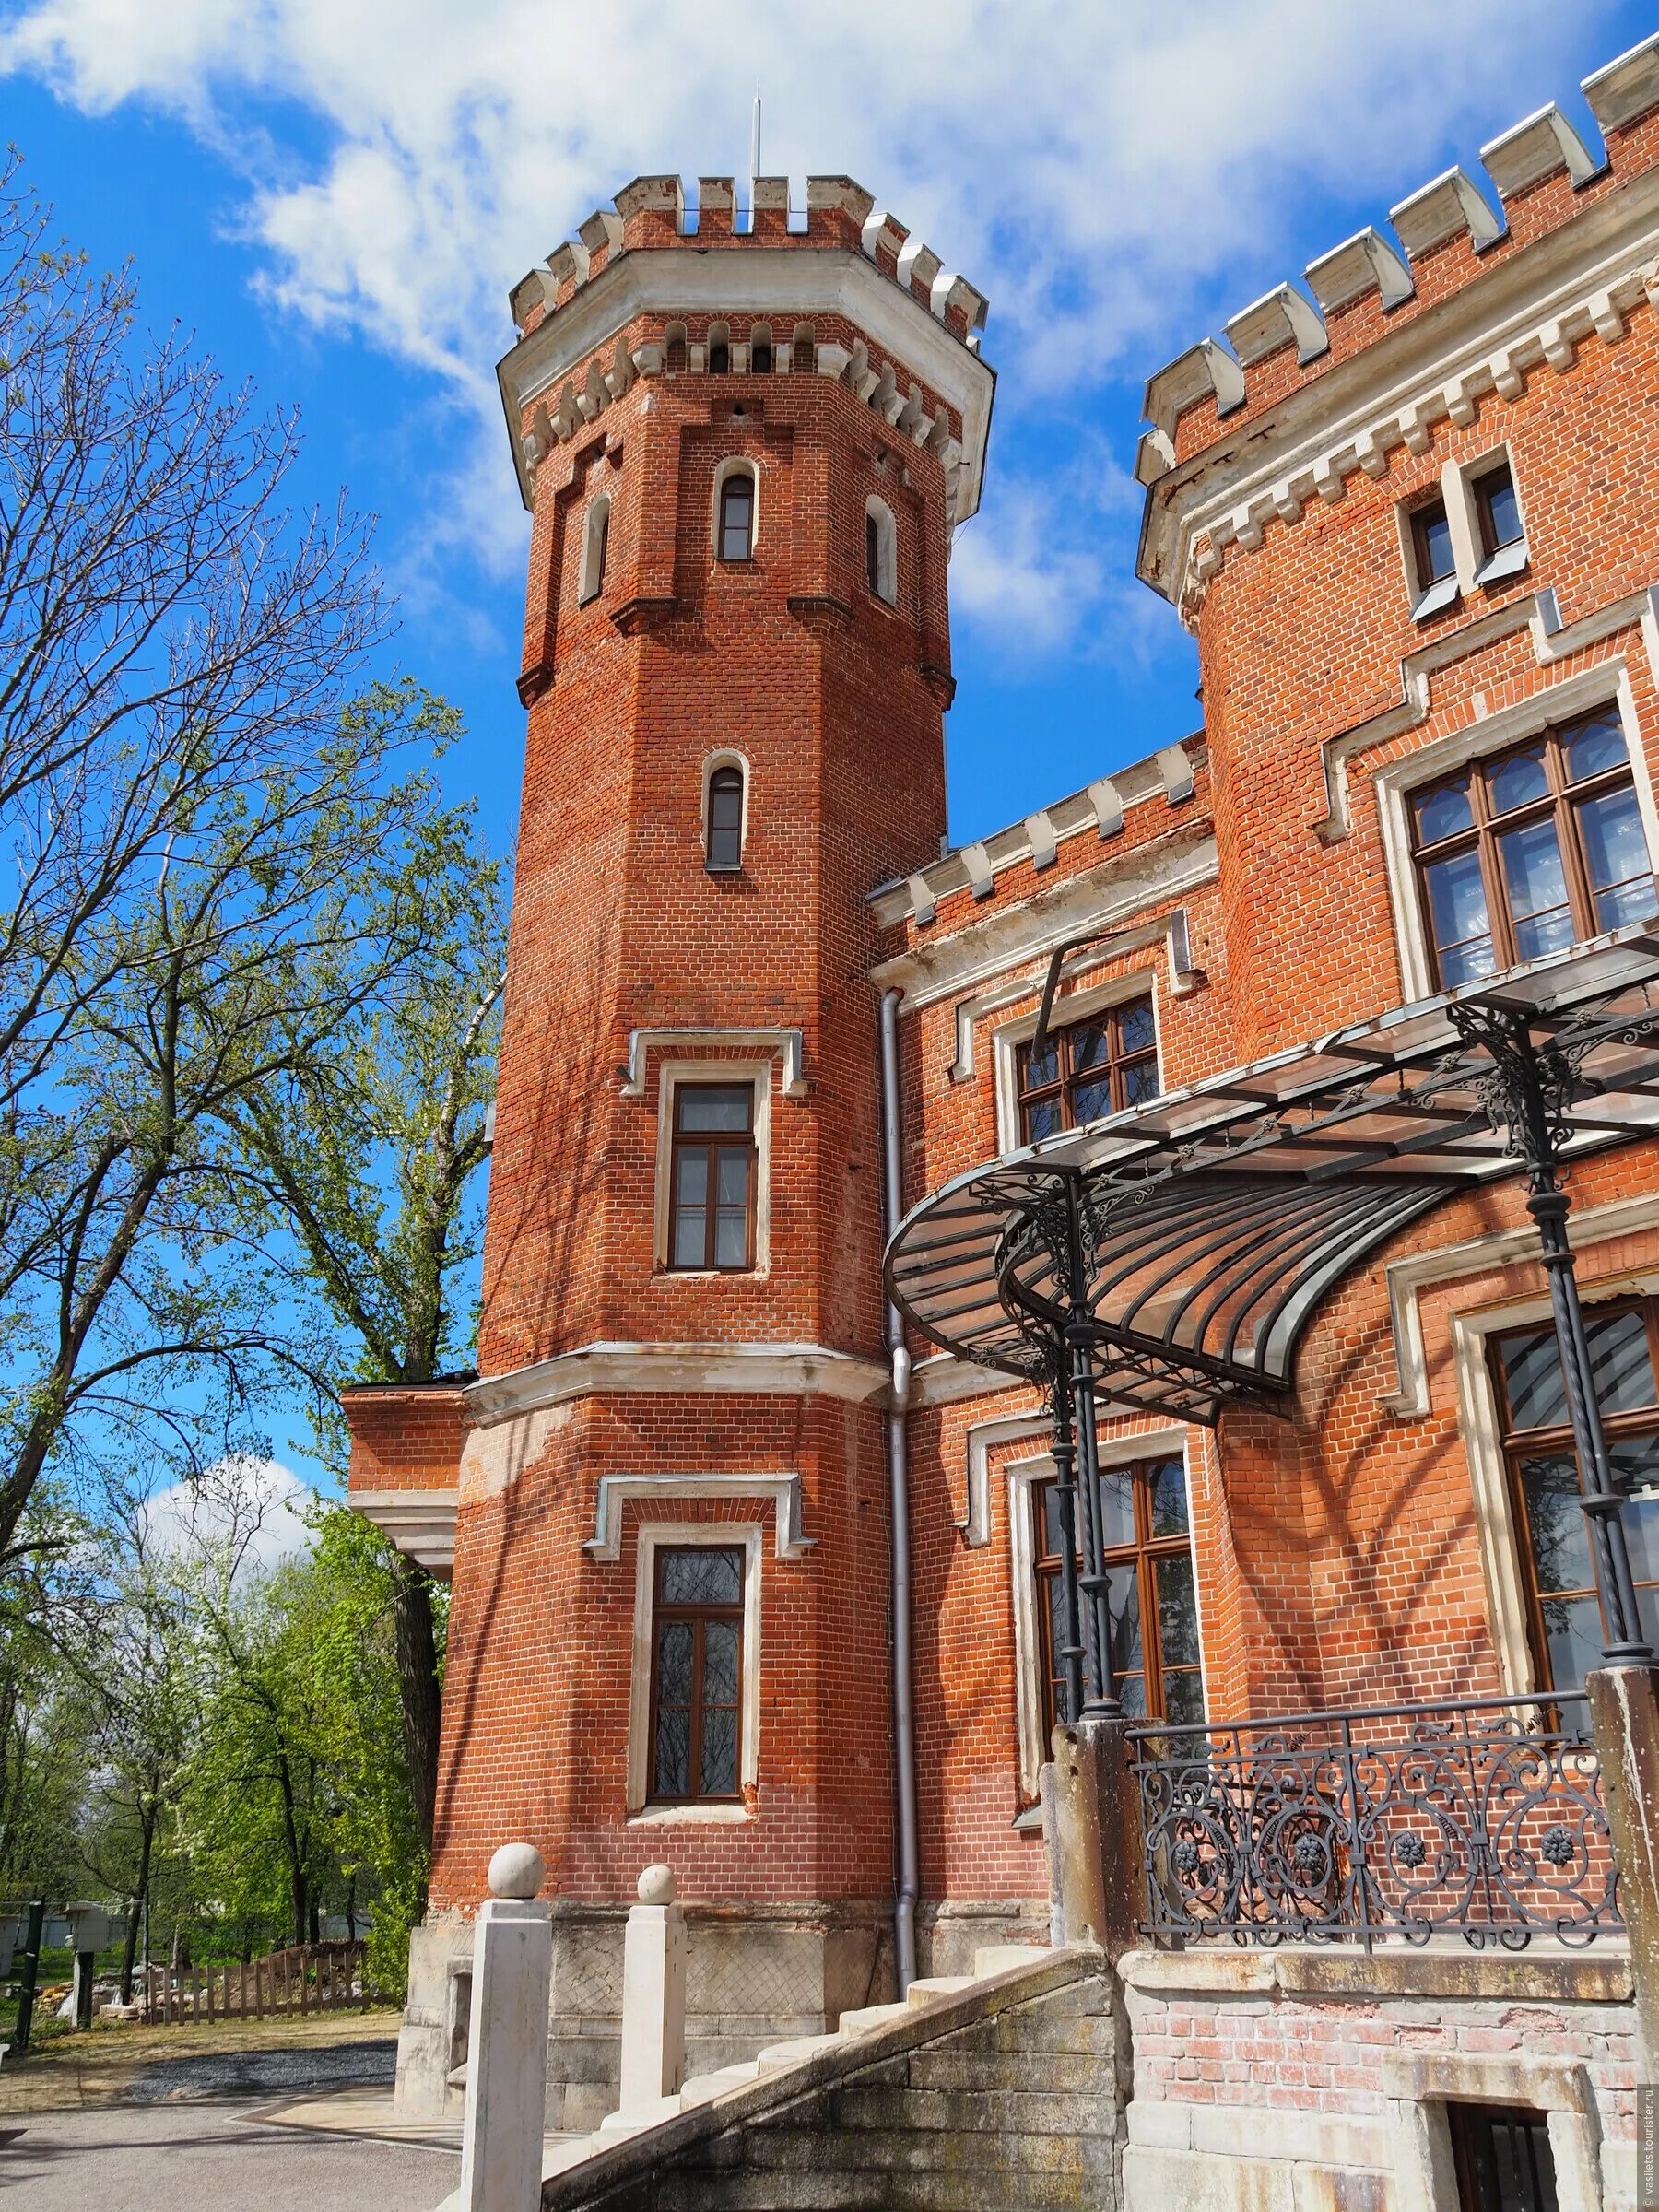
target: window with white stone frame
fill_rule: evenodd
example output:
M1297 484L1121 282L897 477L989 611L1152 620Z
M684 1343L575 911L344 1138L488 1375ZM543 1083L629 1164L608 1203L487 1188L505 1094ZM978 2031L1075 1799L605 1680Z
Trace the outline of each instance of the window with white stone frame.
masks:
M765 1277L770 1271L770 1150L772 1058L665 1061L658 1065L659 1100L653 1261L659 1281L693 1283L736 1273Z
M1413 618L1420 621L1447 609L1470 594L1492 589L1521 573L1528 565L1530 555L1514 465L1507 448L1500 446L1475 458L1447 461L1437 486L1414 495L1398 508L1402 556Z
M756 1522L644 1523L638 1531L626 1806L630 1818L656 1822L742 1820L751 1818L759 1780L761 1670L761 1567L763 1531Z

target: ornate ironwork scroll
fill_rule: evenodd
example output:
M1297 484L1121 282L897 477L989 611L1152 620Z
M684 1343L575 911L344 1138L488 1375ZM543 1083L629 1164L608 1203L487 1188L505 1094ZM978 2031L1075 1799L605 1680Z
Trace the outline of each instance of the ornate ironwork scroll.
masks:
M1453 1933L1474 1947L1524 1947L1536 1934L1580 1945L1623 1932L1599 1768L1583 1696L1389 1708L1220 1726L1133 1730L1147 1865L1147 1935L1270 1946L1286 1941L1419 1942Z

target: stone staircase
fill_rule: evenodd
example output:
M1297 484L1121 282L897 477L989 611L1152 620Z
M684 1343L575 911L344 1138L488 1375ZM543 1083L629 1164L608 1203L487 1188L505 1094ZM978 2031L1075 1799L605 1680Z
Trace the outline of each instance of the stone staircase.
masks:
M1112 2212L1118 2202L1124 2108L1128 2093L1126 2035L1113 1980L1100 1951L1000 1945L978 1953L974 1976L914 1983L904 2002L844 2013L835 2032L777 2044L749 2062L689 2080L652 2125L625 2133L603 2131L544 2182L543 2212L1018 2212L1046 2206Z

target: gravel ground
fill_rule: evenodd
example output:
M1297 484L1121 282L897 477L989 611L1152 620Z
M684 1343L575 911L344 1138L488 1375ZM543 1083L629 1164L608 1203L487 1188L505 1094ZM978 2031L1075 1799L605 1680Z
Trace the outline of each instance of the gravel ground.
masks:
M36 2212L85 2212L88 2206L120 2206L124 2212L219 2212L247 2206L261 2212L323 2212L337 2206L357 2212L432 2212L459 2181L459 2156L420 2147L267 2124L260 2118L269 2096L200 2102L124 2104L99 2110L22 2114L0 2122L0 2198Z
M396 2041L393 2038L320 2047L231 2051L182 2054L146 2065L132 2080L125 2093L135 2103L150 2104L185 2099L228 2095L269 2098L312 2087L333 2087L350 2082L392 2083L395 2072Z

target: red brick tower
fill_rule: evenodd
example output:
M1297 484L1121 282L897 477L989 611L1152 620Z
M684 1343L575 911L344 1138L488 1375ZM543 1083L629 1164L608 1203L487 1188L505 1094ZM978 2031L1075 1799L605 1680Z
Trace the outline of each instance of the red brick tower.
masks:
M619 1992L620 1913L646 1864L666 1859L711 1925L695 1948L692 2033L712 2058L822 2024L890 1979L894 1837L877 1026L867 893L935 857L946 824L942 716L952 694L945 571L952 529L976 504L994 380L975 349L984 303L844 179L812 179L805 228L792 228L783 180L758 182L752 229L735 230L730 181L703 179L693 229L676 178L638 179L513 292L520 337L499 371L533 530L521 695L530 713L476 1383L454 1408L460 1471L432 1920L417 1943L406 2068L434 2068L445 2053L447 1912L476 1901L494 1847L522 1834L547 1856L559 1933L550 2125L579 2125L607 2110ZM406 1405L359 1400L353 1421L387 1466L423 1452Z

